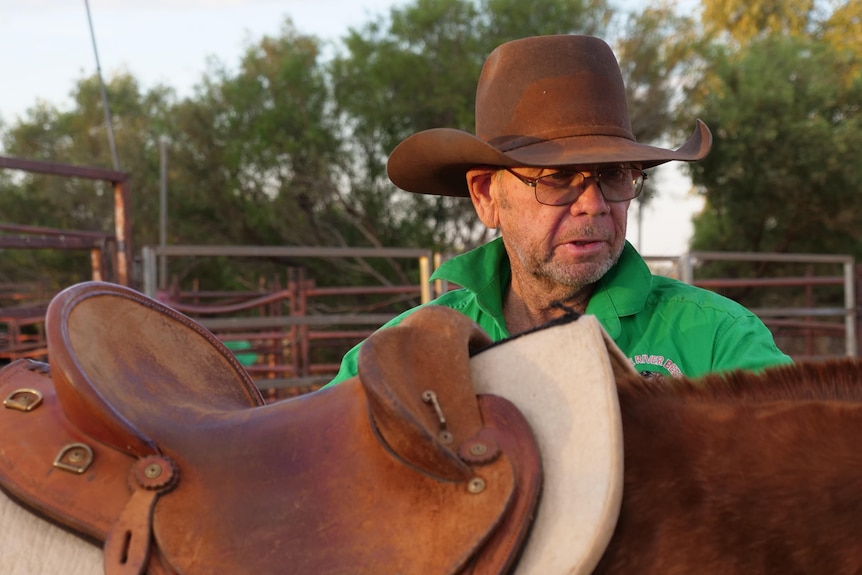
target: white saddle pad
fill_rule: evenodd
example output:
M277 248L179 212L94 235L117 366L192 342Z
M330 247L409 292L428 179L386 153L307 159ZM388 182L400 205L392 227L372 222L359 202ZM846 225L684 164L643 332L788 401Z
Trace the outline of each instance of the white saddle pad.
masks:
M516 571L518 575L554 575L591 573L601 557L613 533L620 508L623 484L623 450L622 427L615 381L615 375L635 370L593 316L584 316L576 321L533 332L502 343L476 355L470 362L476 392L500 395L512 401L529 421L541 450L544 479L542 498L536 520Z

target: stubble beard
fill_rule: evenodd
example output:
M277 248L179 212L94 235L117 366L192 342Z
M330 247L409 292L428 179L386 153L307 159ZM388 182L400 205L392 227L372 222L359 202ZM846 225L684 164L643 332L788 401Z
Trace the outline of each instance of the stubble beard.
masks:
M513 246L515 255L518 259L522 269L535 279L544 284L559 287L570 296L575 296L585 288L598 282L619 260L623 247L622 242L613 252L599 260L575 263L567 263L554 258L554 253L541 254L525 251L521 246Z

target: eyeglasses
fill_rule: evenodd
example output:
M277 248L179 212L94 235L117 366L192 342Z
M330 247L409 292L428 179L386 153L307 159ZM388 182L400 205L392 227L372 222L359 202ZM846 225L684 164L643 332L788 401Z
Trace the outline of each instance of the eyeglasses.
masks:
M534 188L536 200L541 204L552 206L560 206L574 203L583 191L587 178L594 178L604 199L609 202L623 202L636 198L641 192L648 174L636 168L616 167L595 169L589 177L579 170L562 170L536 178L530 178L517 173L509 168L503 168L516 177L523 183Z

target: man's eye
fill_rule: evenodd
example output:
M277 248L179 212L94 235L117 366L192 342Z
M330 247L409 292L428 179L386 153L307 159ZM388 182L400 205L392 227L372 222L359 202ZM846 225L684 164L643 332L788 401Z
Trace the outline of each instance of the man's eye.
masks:
M561 171L553 173L547 176L547 179L551 182L555 184L567 184L572 181L578 176L578 172L568 171Z
M604 180L610 182L622 182L628 178L628 170L620 168L613 168L609 169L601 170L600 177Z

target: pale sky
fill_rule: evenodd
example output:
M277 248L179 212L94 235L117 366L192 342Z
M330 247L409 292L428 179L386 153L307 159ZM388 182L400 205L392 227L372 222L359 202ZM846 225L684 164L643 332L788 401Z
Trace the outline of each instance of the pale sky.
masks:
M203 77L210 55L229 65L236 65L246 44L255 43L265 35L278 36L285 18L291 18L298 31L335 42L351 27L357 27L409 0L88 0L102 74L106 78L119 71L131 72L145 90L161 83L174 88L181 97L191 95L192 88ZM69 95L78 79L94 74L97 69L85 0L0 0L0 51L3 73L0 83L0 118L6 125L24 117L26 110L41 100L63 109L71 107ZM636 209L630 210L629 239L646 255L678 255L684 251L691 232L690 215L700 209L701 201L688 195L689 183L672 168L655 171L652 175L662 191L659 200L646 210L641 246L637 241Z

